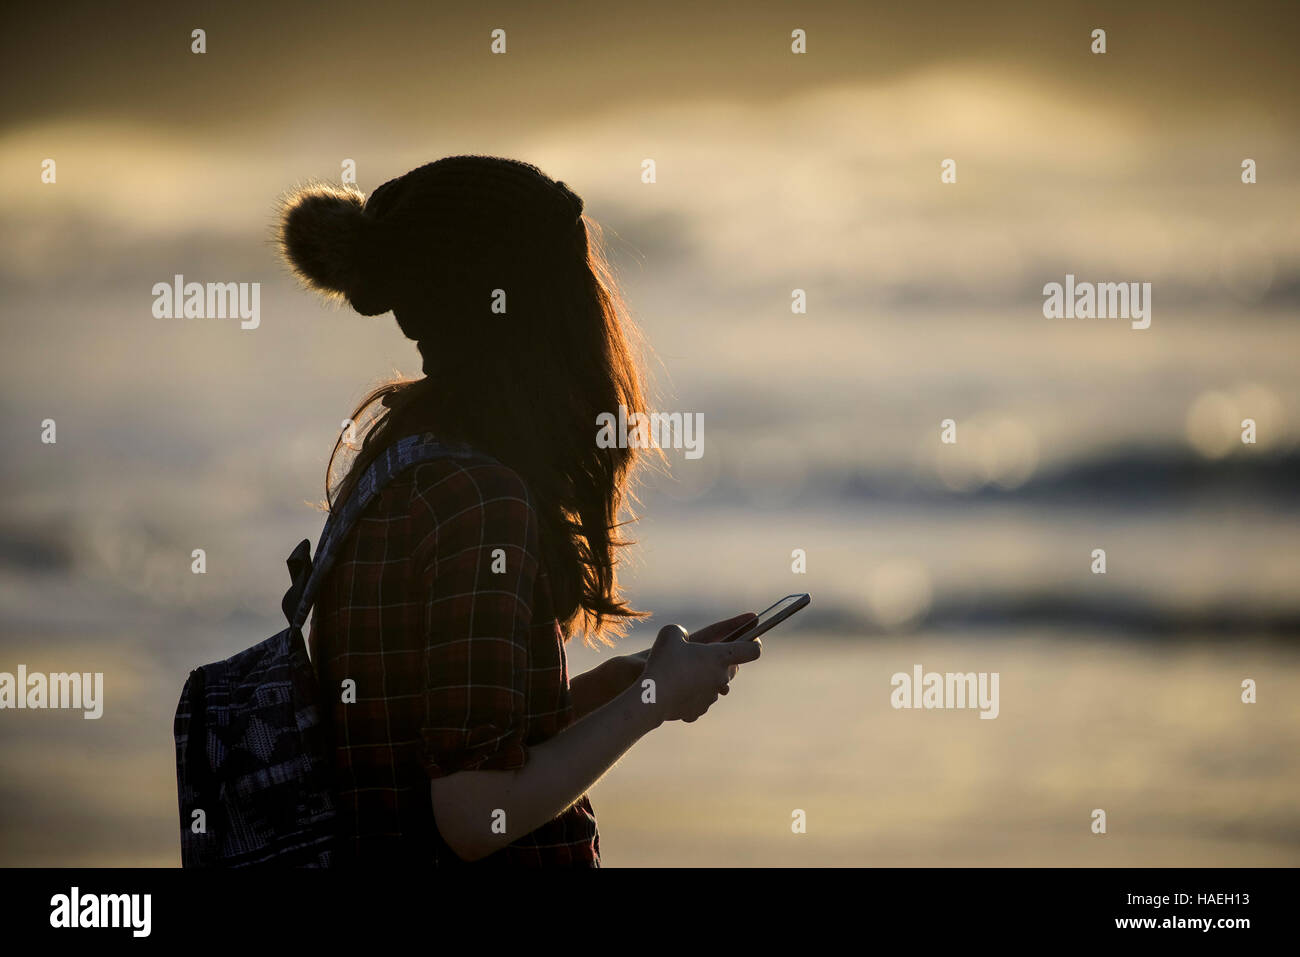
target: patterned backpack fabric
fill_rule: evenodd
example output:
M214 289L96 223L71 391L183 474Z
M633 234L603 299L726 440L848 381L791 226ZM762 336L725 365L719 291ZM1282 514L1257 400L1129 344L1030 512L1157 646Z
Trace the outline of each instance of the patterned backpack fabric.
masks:
M303 636L303 626L338 549L365 508L396 475L414 465L438 458L474 454L468 447L446 445L426 434L405 437L383 452L365 472L345 504L326 521L314 563L307 539L301 542L287 560L292 583L281 604L290 626L276 635L228 659L194 669L183 688L174 721L183 867L241 867L258 865L324 867L332 864L337 820L327 702L319 689Z

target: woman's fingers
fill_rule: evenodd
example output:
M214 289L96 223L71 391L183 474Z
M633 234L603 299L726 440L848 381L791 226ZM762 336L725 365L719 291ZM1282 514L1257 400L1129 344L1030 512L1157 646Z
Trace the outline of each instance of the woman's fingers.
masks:
M760 657L762 648L761 641L756 639L714 645L720 663L727 665L738 665L755 660Z
M740 663L755 660L761 655L761 642L757 640L732 643L719 646L719 656L722 667L719 690L719 694L727 694L729 690L729 683L737 674Z

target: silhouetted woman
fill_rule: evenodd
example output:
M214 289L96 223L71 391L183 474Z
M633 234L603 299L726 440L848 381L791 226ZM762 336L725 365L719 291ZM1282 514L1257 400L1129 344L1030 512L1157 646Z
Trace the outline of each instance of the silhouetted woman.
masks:
M666 720L695 720L725 691L737 665L760 655L757 642L718 643L752 615L722 621L690 637L676 625L664 627L647 653L616 657L570 681L564 643L578 632L599 643L639 616L620 597L616 575L617 517L638 450L596 447L597 415L644 409L640 372L627 340L622 307L578 196L528 163L461 155L422 166L377 188L368 199L354 189L320 185L298 190L285 201L280 236L285 256L303 282L371 317L390 311L423 356L423 378L390 382L366 396L352 416L365 438L336 483L337 443L326 475L330 506L337 509L374 457L403 436L429 433L461 451L406 470L371 504L345 542L316 603L309 646L333 714L344 859L367 864L443 864L473 861L526 865L599 865L599 835L587 791L638 739ZM347 678L355 681L355 704L337 692ZM643 680L653 679L654 701L647 703Z

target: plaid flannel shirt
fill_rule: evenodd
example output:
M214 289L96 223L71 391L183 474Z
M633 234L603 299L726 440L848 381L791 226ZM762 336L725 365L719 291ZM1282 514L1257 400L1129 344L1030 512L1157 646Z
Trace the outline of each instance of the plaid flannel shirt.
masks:
M430 779L466 770L509 770L525 766L530 748L554 736L573 721L565 649L539 553L538 522L526 486L516 472L485 456L441 459L415 466L396 478L366 510L344 543L316 601L309 642L325 696L331 702L344 862L424 865L460 863L438 834L432 810ZM558 816L480 863L531 866L599 866L599 841L594 813L586 795ZM355 703L348 703L346 679L355 682ZM484 809L483 827L491 826L491 809Z

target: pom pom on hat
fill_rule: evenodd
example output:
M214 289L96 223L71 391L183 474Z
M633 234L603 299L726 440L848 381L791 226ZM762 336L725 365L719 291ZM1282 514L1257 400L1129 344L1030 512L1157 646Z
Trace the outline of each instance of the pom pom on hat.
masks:
M309 183L294 190L281 201L278 239L282 256L305 286L328 297L347 299L361 314L374 315L387 311L388 306L362 302L364 249L369 224L364 213L365 196L354 188L323 183Z

